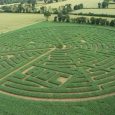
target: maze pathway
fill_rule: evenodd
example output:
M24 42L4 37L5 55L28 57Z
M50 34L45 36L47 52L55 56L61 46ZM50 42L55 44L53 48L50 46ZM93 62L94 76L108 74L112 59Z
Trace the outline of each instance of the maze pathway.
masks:
M84 26L68 24L62 24L58 25L56 24L52 24L49 26L40 26L36 25L16 31L5 34L0 36L0 93L2 93L19 98L34 100L53 101L84 101L88 100L104 98L106 97L115 95L115 30L107 28L102 27Z

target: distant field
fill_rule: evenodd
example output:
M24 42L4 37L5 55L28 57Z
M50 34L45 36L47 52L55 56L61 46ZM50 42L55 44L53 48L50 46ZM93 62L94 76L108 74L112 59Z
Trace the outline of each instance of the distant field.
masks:
M30 24L36 23L40 21L43 21L44 20L44 16L43 15L35 14L14 14L4 13L0 13L0 33L13 30L17 29L21 27L23 27Z
M64 6L66 4L72 4L72 8L75 4L79 4L83 3L85 9L86 8L97 8L98 6L98 2L101 0L69 0L65 1L56 3L52 3L52 4L45 5L46 7L57 8L60 6Z
M114 8L115 8L115 4L109 4L109 8ZM114 10L115 10L115 9L114 9Z
M115 15L115 9L80 9L82 10L78 10L71 12L74 13L91 13L98 14L102 14Z

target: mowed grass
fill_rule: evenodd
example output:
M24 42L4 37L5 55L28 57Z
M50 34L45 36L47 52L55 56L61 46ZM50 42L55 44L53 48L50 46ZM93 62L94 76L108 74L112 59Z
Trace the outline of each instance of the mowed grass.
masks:
M115 96L113 97L109 97L104 99L92 101L80 102L44 102L32 101L24 100L8 96L0 94L0 115L114 115L115 111Z
M44 21L44 16L41 14L42 15L38 14L22 14L8 13L0 13L0 33L1 33L13 30L26 26L30 24L36 23L42 21Z
M114 115L115 112L114 105L115 96L109 96L109 94L114 94L115 90L115 52L114 48L115 44L114 33L115 29L108 27L93 26L87 25L80 25L61 23L44 22L42 23L36 24L14 31L10 32L0 35L0 99L0 115L64 115L102 115ZM73 99L79 99L75 103ZM46 101L51 98L50 102ZM101 96L99 99L95 97ZM82 100L86 98L85 102ZM105 99L104 95L107 95ZM7 95L3 94L7 93ZM92 96L94 100L92 100ZM59 101L63 100L63 102ZM19 97L22 96L22 98Z

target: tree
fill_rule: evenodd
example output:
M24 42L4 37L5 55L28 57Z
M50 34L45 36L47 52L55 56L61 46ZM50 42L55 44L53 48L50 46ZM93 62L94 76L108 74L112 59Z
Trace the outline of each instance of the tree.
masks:
M106 1L102 2L102 8L108 8L108 3L109 2Z
M101 3L98 3L98 8L101 8Z
M62 12L58 12L58 21L61 22L62 21L63 13Z
M115 20L111 20L110 25L111 26L115 26Z
M51 15L52 14L48 11L45 11L44 14L45 18L46 16L46 21L48 21L48 20Z
M54 22L57 22L57 16L54 17Z
M29 0L26 2L30 5L33 12L35 11L35 8L36 0Z
M90 23L93 24L95 24L95 18L93 17L90 18Z

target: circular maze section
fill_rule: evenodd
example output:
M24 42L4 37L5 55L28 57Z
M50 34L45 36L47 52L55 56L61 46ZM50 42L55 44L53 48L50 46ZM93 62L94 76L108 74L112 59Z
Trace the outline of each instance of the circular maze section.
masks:
M41 23L43 24L38 24L31 26L15 31L0 35L0 92L11 96L34 100L57 101L78 101L95 99L102 98L110 96L115 95L115 28L96 27L96 26L65 24L47 24Z

